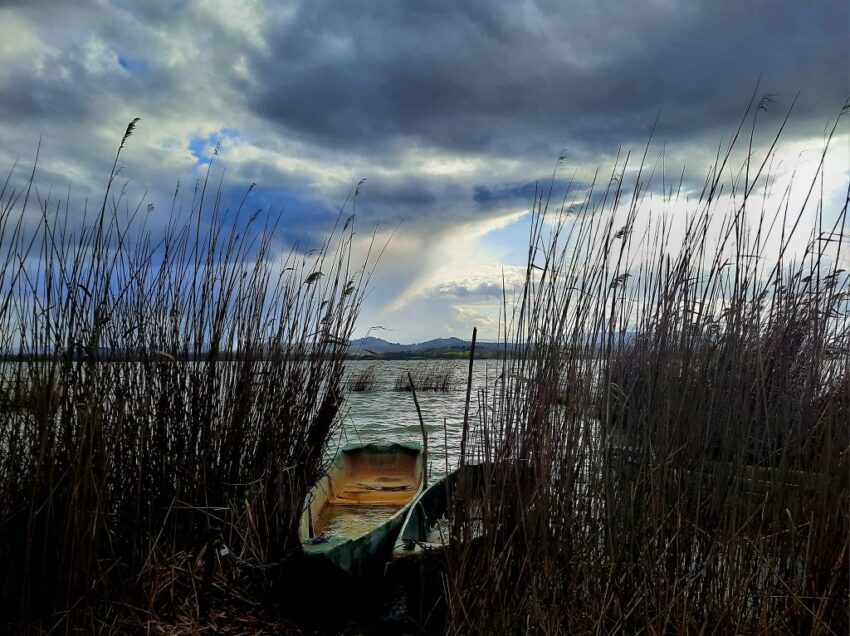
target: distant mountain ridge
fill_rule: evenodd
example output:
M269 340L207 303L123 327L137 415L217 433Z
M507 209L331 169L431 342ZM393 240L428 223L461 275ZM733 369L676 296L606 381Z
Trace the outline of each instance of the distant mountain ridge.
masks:
M379 337L368 336L368 337L352 340L349 349L349 354L356 357L406 355L421 355L442 353L447 354L455 353L459 354L469 351L471 345L470 341L454 337L433 339L418 343L406 344L390 342ZM498 345L491 342L477 342L476 351L495 351Z
M452 358L467 357L471 345L470 341L454 337L433 339L418 343L405 344L392 342L373 336L351 340L347 354L353 358L397 358L401 359L410 357L439 358ZM490 341L476 341L476 357L496 357L500 351L504 353L503 344ZM593 350L601 350L605 348L609 335L597 334L592 336L586 336L583 342L579 341L579 346L591 345ZM627 331L611 335L612 343L630 344L635 336L634 332ZM509 343L508 350L513 347Z

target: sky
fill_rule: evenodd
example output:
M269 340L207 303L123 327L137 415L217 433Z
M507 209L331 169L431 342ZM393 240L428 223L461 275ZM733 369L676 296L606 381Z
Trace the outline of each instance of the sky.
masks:
M139 116L139 126L121 159L128 186L166 209L177 182L190 183L204 174L217 144L214 171L224 170L226 200L238 201L253 182L252 208L282 208L285 239L303 246L318 244L346 197L362 178L357 223L364 240L374 231L388 244L375 273L356 335L372 334L398 343L452 336L468 338L475 326L484 338L494 338L503 285L518 285L525 268L530 209L535 188L550 181L556 161L579 184L589 184L596 169L610 170L619 152L642 152L657 119L651 153L662 152L669 175L685 169L684 190L698 192L720 144L733 132L752 95L771 95L770 107L761 117L766 141L799 93L780 153L786 173L809 168L823 143L825 127L835 119L850 94L850 9L846 0L653 1L637 2L553 0L276 2L256 0L93 0L0 0L0 169L30 166L40 138L39 183L83 201L101 191L126 123ZM850 130L846 119L840 124L825 169L825 200L835 210L847 192Z

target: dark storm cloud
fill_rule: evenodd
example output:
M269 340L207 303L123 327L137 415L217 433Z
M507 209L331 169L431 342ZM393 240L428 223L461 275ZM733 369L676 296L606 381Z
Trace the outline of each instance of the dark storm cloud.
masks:
M562 197L568 194L575 196L589 188L589 184L572 179L554 178L550 175L541 177L534 181L525 181L517 183L504 183L496 185L483 184L474 186L472 198L480 208L488 209L511 204L515 206L530 206L535 199L540 197L548 198L550 191L555 198Z
M301 4L296 14L268 27L269 54L253 59L255 72L264 80L253 102L256 111L293 133L329 146L377 152L408 140L453 151L510 154L557 153L564 143L613 151L617 144L644 140L659 109L666 138L725 133L739 117L761 74L763 91L779 94L780 106L787 106L797 91L802 91L799 118L821 128L825 119L836 114L847 96L848 6L843 0L806 3L765 0L750 2L654 3L472 2L402 3L388 0L335 3L313 0Z
M520 184L508 184L492 187L485 185L479 185L474 188L473 200L480 205L488 205L493 203L506 201L515 202L519 200L526 203L533 200L538 191L538 183L527 182Z

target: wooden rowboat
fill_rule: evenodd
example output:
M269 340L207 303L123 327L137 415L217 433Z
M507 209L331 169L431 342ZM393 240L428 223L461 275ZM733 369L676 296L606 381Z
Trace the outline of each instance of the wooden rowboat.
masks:
M422 489L424 472L422 453L417 443L394 443L385 445L371 444L347 444L337 455L326 474L314 487L305 500L299 532L305 557L331 564L348 575L358 577L380 572L390 554L399 530L413 502Z
M467 527L473 534L472 540L481 533L480 500L484 489L486 464L465 465L439 480L424 491L413 504L404 521L393 550L393 561L415 557L441 550L449 543L452 529L453 506L458 495L470 501L463 502L467 513L473 514Z

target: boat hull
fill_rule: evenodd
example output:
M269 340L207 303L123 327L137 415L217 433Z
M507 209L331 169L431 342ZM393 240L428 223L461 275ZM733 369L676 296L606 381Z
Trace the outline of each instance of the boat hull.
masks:
M476 464L463 466L433 484L418 497L408 512L393 548L391 560L386 568L387 576L403 591L406 613L428 631L437 631L442 623L445 609L442 578L446 569L447 547L451 541L456 511L451 509L455 505L464 505L465 511L470 512L479 509L487 478L491 477L491 464ZM467 519L467 523L462 524L465 531L473 531L465 542L466 555L473 555L481 544L481 524L472 519ZM473 500L463 503L460 498Z

